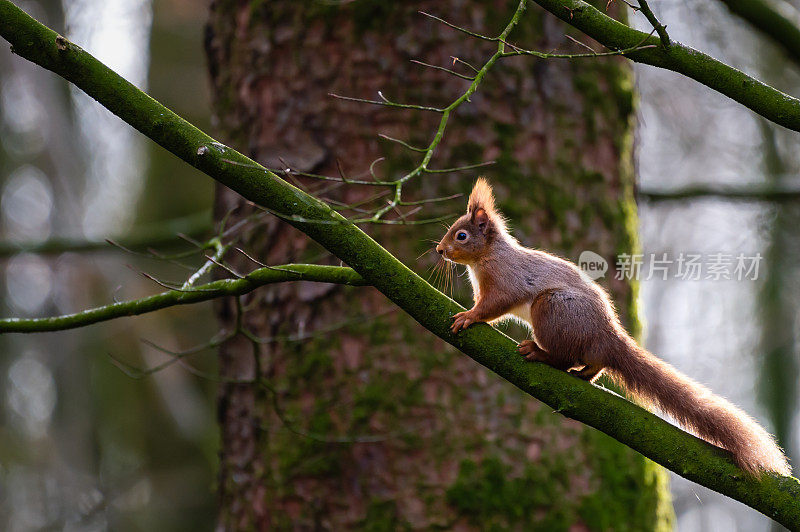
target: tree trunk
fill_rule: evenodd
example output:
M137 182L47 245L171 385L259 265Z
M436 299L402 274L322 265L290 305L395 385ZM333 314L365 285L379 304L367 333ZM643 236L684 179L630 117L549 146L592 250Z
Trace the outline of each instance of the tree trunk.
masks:
M374 290L298 283L272 287L217 307L222 328L235 328L237 316L262 342L238 336L220 349L220 527L226 529L485 529L490 527L551 530L656 530L669 528L672 516L665 474L659 467L596 431L557 416L428 333ZM206 45L221 139L269 166L330 175L364 173L378 156L386 159L373 166L380 177L395 179L418 164L418 154L377 137L378 132L424 147L431 141L438 115L345 102L327 96L331 93L373 99L379 90L393 101L445 106L465 90L468 81L411 63L411 59L453 67L452 55L479 67L489 56L494 45L468 37L417 13L421 9L484 34L497 35L509 19L517 2L317 2L216 0L212 5ZM497 185L498 201L524 245L543 247L576 259L581 250L594 250L613 264L616 253L634 250L636 226L631 159L632 79L628 65L614 57L579 62L513 58L494 67L470 102L457 111L430 166L439 168L496 160L484 173ZM273 217L242 232L242 246L269 265L302 260L339 264L301 234ZM427 226L373 226L369 232L418 272L432 265L431 253L416 260L444 232L439 224ZM547 51L568 45L563 24L531 7L511 39L526 47ZM407 183L405 199L424 199L469 191L476 172L425 175ZM230 225L255 212L230 191L219 187L216 213ZM629 327L637 331L633 287L613 279L607 283ZM344 186L322 195L351 204L381 191L372 187ZM464 210L463 198L417 213L417 218ZM239 271L254 266L239 254L228 259ZM462 282L455 294L465 304L471 300ZM263 377L264 386L231 382ZM321 185L307 179L301 182L313 190Z

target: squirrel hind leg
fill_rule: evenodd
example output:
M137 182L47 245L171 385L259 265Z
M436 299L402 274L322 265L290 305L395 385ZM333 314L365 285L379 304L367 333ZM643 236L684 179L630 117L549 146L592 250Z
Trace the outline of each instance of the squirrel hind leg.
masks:
M567 369L586 366L581 377L591 381L608 364L607 345L602 341L612 328L609 317L604 314L599 301L593 300L590 295L578 292L565 290L550 290L542 293L535 298L531 306L531 325L535 333L538 344L553 357L561 358L560 364L549 363L555 367L563 366Z
M569 361L553 355L541 348L535 340L525 340L518 345L518 352L525 357L526 360L532 362L541 362L563 371L569 370L573 365Z

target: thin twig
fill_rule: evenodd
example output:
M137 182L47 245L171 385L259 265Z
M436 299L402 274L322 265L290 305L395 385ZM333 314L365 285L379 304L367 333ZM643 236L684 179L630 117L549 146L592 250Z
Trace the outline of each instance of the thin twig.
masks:
M247 258L254 263L262 267L266 267L267 265L256 259L239 247L234 247L234 250L245 256Z
M474 164L457 167L438 169L425 168L424 171L427 173L449 173L461 171L474 169L484 167L496 164L496 161L492 160Z
M384 134L378 134L379 137L399 144L408 149L412 151L421 152L427 152L429 148L421 148L413 146L399 139L394 138Z
M431 198L415 201L403 201L398 204L404 206L410 206L441 202L463 197L464 196L463 192L443 197Z
M460 26L451 23L437 16L428 13L423 11L418 11L418 13L433 19L449 27L473 37L483 40L490 41L495 41L498 39L495 37L489 37L469 30Z
M443 113L444 109L435 107L410 104L404 104L392 102L385 98L380 101L352 97L339 95L332 93L328 93L329 96L343 100L370 104L397 108L427 111L439 113Z
M596 51L586 44L574 38L567 34L565 34L565 37L576 44L584 48L589 50L593 55L596 55Z
M669 48L671 44L670 39L667 33L666 28L658 19L649 6L646 0L638 0L639 5L642 12L658 34L664 48Z
M414 59L410 59L411 62L419 65L437 70L443 71L460 78L466 80L470 81L474 80L474 76L470 76L459 73L453 70L448 68L430 64Z
M453 67L457 63L463 64L475 72L478 73L480 70L474 66L470 63L459 58L455 56L450 56L453 61Z

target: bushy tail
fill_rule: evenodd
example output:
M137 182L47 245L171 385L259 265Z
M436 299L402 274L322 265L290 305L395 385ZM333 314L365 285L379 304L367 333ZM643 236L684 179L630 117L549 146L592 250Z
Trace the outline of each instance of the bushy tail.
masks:
M709 442L730 451L738 465L747 472L757 475L764 471L774 472L783 475L791 475L791 469L785 456L772 437L747 414L726 400L714 394L705 387L679 372L666 363L640 347L631 339L627 338L618 348L625 352L613 357L613 364L607 368L613 377L619 380L634 397L651 404L673 417L682 427Z

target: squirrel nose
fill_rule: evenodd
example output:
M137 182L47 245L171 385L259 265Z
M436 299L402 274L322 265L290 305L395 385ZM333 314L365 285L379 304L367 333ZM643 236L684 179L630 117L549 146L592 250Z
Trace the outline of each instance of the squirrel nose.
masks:
M444 250L444 248L441 243L436 246L436 250L439 254L443 254Z

